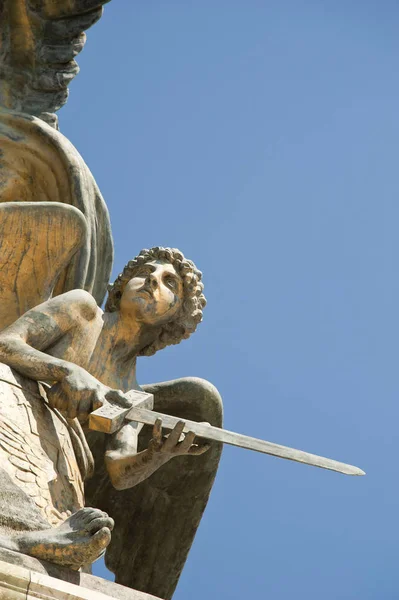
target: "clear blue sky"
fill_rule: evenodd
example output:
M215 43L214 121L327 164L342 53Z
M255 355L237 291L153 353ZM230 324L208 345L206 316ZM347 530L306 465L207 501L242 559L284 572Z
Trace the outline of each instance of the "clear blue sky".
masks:
M215 486L174 600L240 600L247 598L282 600L393 600L399 597L398 457L399 243L398 162L399 150L398 5L395 1L209 0L115 0L105 7L104 19L89 31L87 45L79 60L82 72L72 85L69 103L59 114L61 129L78 148L95 175L110 210L116 249L115 274L143 247L158 245L179 247L203 269L208 301L203 323L193 338L139 363L140 383L193 375L211 380L224 395L225 427L355 464L368 471L365 478L353 478L226 447Z

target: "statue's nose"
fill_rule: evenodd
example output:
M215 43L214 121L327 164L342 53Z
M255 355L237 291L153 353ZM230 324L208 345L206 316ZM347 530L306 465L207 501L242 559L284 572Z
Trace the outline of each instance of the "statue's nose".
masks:
M148 281L150 285L153 289L156 289L158 287L158 283L157 279L153 273L151 273L148 277Z

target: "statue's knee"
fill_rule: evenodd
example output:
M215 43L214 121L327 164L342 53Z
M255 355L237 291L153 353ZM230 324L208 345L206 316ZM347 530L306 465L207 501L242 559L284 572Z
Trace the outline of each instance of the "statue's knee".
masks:
M195 377L188 377L154 384L143 385L142 388L146 392L154 394L154 406L155 410L180 417L197 421L206 421L215 426L221 426L223 417L223 408L221 396L215 386L209 382L203 379Z
M205 379L194 377L190 377L180 380L184 390L184 394L191 404L197 404L197 408L201 414L201 420L206 421L215 426L221 426L223 419L223 404L221 396L216 387L211 383Z

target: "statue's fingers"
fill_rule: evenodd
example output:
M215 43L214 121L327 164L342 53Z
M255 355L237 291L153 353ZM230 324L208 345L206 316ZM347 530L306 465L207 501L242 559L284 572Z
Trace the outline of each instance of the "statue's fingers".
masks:
M185 435L185 439L181 442L179 443L177 447L178 449L178 453L184 454L188 453L188 452L192 445L194 441L195 437L195 433L190 431Z
M90 405L91 403L90 410L94 411L102 407L104 403L105 399L103 395L102 395L100 391L95 390L91 398L91 400Z
M79 411L79 413L77 416L78 419L81 425L82 425L86 424L89 418L90 414L89 412L85 412Z
M57 410L64 414L67 413L68 407L68 401L64 394L60 393L55 398L54 406Z
M166 452L172 452L175 448L179 441L181 435L183 431L185 425L185 421L179 421L169 435L163 446L163 450Z
M47 391L47 397L49 405L53 408L56 408L57 399L57 395L54 391L53 388L52 388Z
M154 424L153 429L153 436L149 443L148 450L151 452L159 452L162 448L163 444L162 439L162 419L157 419Z
M87 398L80 399L78 403L74 402L68 404L67 415L70 418L78 418L81 423L84 423L88 418L91 411L91 401L90 397L85 397Z
M115 403L124 408L130 408L132 405L132 401L127 398L126 397L124 393L120 390L110 389L105 395L105 399L111 403Z
M64 403L62 397L59 392L54 392L56 393L48 393L47 395L49 402L50 406L57 409L57 410L61 410L62 407Z
M61 406L63 403L62 391L60 382L54 385L47 391L47 396L49 403L49 405L53 408L59 409L60 411Z
M162 421L161 419L157 419L153 427L153 439L158 441L161 442L162 440Z
M161 443L163 442L158 440L154 438L152 439L151 439L148 446L148 450L150 453L159 452L162 448L163 444Z
M67 410L67 414L68 418L73 419L77 417L78 415L78 408L76 403L74 402L70 402L68 405Z
M207 443L199 446L195 445L191 447L188 451L188 454L193 455L201 455L208 451L211 446L211 445Z

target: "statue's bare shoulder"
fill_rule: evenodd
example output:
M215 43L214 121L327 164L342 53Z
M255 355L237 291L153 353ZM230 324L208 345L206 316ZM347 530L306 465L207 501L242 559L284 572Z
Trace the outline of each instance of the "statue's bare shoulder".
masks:
M64 293L52 299L33 310L37 310L43 307L45 312L49 311L50 314L56 314L60 312L63 315L74 321L77 319L82 319L85 321L92 321L102 314L101 309L97 305L96 301L90 293L81 289L76 289Z

